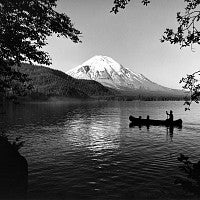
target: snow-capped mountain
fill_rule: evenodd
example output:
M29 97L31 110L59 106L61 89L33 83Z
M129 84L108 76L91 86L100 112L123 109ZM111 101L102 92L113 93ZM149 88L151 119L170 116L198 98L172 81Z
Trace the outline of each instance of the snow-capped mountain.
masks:
M143 75L141 74L137 74L127 68L124 67L111 58L106 56L95 56L90 59L82 64L71 70L66 73L74 78L81 79L94 80L100 83L105 86L116 89L125 90L136 90L138 89L152 91L166 91L170 92L171 89L162 86L155 83L151 81Z

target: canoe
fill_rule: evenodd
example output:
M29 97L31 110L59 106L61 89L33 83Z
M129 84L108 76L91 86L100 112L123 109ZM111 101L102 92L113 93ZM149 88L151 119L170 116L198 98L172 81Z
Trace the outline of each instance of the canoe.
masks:
M164 120L160 120L148 119L138 118L131 116L130 115L129 120L130 120L132 125L139 126L145 125L147 126L151 125L156 126L171 126L182 127L182 121L181 119L175 120L172 122L171 123L168 119Z

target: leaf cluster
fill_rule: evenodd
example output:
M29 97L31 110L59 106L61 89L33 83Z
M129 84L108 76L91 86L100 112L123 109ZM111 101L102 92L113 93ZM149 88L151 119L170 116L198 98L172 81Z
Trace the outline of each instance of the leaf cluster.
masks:
M185 0L186 5L184 11L185 12L178 12L177 14L177 18L178 26L176 31L172 30L174 29L167 28L162 38L161 37L161 42L165 42L166 41L170 42L170 44L179 44L181 48L184 47L191 46L191 50L193 44L200 44L200 32L198 24L200 19L200 7L199 9L200 1L198 0Z
M80 42L79 37L80 33L81 32L74 28L69 17L65 14L59 13L55 11L56 3L57 0L0 0L0 59L8 61L10 65L19 64L25 61L33 61L42 64L51 64L50 60L49 55L40 49L47 44L46 39L54 33L58 36L63 36L70 39L74 42Z
M186 106L185 110L190 110L190 106L193 101L197 103L199 103L200 91L200 86L199 79L197 78L200 74L200 71L198 71L190 75L188 75L180 80L180 84L181 83L185 84L183 85L183 89L189 90L190 94L190 99L189 101L185 101L185 103L184 103Z
M125 9L126 5L131 1L129 0L114 0L114 6L112 7L111 12L114 12L116 15L119 11L119 9ZM142 0L141 2L142 4L147 6L150 2L150 0Z
M28 78L26 75L12 69L11 66L15 65L20 66L22 62L34 62L47 65L51 64L51 60L48 54L41 49L47 44L47 37L51 36L55 33L58 37L63 36L70 39L76 43L81 42L80 39L81 32L75 28L71 20L66 14L60 13L55 10L57 0L0 0L0 72L0 93L10 92L16 90L18 94L22 90L23 86L27 84ZM30 87L29 84L26 88Z

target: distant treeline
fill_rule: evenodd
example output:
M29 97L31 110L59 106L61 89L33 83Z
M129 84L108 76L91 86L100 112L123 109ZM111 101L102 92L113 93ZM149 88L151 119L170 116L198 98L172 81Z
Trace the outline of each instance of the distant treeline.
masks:
M178 101L189 100L189 98L185 98L185 96L144 96L139 95L135 96L121 96L109 97L105 97L103 98L107 100L111 100L128 101L140 100L143 101Z

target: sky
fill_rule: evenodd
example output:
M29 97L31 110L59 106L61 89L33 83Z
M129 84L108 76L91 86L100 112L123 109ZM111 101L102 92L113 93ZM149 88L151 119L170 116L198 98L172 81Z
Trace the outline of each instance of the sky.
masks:
M176 13L183 10L185 5L183 0L152 0L150 5L146 7L141 4L141 0L132 0L127 6L125 10L120 10L119 14L110 13L114 0L58 0L58 5L56 10L60 12L65 13L71 18L75 28L82 32L81 38L82 43L77 44L73 43L70 39L53 37L48 38L48 45L43 49L50 54L53 64L49 67L65 72L81 64L95 55L99 55L108 56L112 58L116 61L134 72L142 74L152 81L164 86L176 89L181 89L180 79L185 76L199 70L200 62L199 56L200 52L200 47L194 45L194 51L191 51L190 47L180 49L180 46L167 43L161 43L160 40L166 28L172 28L177 27L176 17Z

